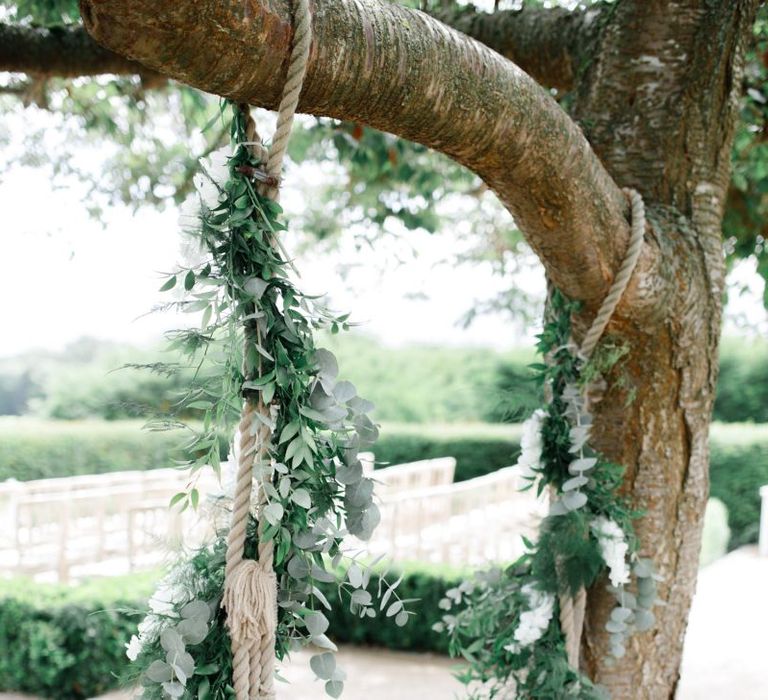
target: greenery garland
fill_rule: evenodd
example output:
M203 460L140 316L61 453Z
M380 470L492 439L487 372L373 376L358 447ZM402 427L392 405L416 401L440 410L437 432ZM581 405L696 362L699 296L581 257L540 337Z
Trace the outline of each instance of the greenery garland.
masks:
M603 699L607 693L569 665L558 615L558 596L571 595L598 582L607 570L616 604L605 627L610 634L610 654L617 659L624 655L627 636L650 629L655 621L652 610L656 601L656 577L651 560L640 557L631 521L640 514L631 510L625 499L616 494L624 469L588 447L591 425L587 396L595 380L624 354L626 350L606 345L584 366L571 341L571 317L580 307L555 290L551 298L549 318L539 339L538 350L547 361L533 366L551 398L545 408L537 410L526 423L518 465L529 484L525 488L536 488L539 495L548 490L553 494L549 513L542 522L537 542L525 541L527 552L510 567L483 572L449 591L439 605L448 612L434 629L449 634L451 652L470 662L460 678L473 686L472 696L545 700L556 698Z
M341 695L345 676L334 660L335 647L326 634L330 623L322 610L331 606L316 584L337 582L355 614L365 618L384 613L402 627L412 615L392 584L379 574L377 603L367 589L373 575L371 564L341 549L346 534L368 540L381 517L373 498L373 480L365 476L358 452L374 443L379 431L368 415L374 405L358 396L352 383L338 380L338 365L332 353L314 345L313 331L324 327L336 332L349 326L346 316L334 316L314 298L301 293L287 275L291 265L277 237L285 228L280 205L260 194L264 166L246 145L246 114L232 104L231 149L213 154L196 180L199 202L195 226L190 230L203 256L199 264L171 276L161 289L170 291L182 280L187 299L171 304L192 312L202 312L202 327L172 333L173 345L186 351L202 368L202 357L217 357L216 371L202 377L202 369L179 407L204 410L203 429L195 431L187 448L200 456L188 464L193 477L188 490L173 497L172 505L197 507L200 498L193 479L208 464L220 473L217 436L223 429L233 433L243 399L260 400L270 407L270 416L258 416L273 433L270 474L264 484L266 502L259 514L269 523L261 537L274 541L274 565L279 587L276 653L280 660L293 649L310 643L325 650L311 658L310 665L332 698ZM220 532L214 543L177 563L149 602L149 612L126 648L133 663L129 679L143 685L143 698L232 698L230 644L221 603L227 532ZM258 531L253 521L246 540L246 557L255 558Z

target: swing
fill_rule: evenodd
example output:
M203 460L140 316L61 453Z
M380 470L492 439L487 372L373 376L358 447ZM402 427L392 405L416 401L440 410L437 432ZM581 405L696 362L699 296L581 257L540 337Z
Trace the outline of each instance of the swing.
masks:
M344 555L340 546L347 532L367 540L381 517L373 500L373 481L364 475L358 453L374 442L378 431L368 415L374 406L358 396L352 383L338 380L338 366L331 352L314 346L313 328L346 326L346 317L336 317L297 290L285 272L291 264L278 236L285 227L277 200L283 161L307 65L311 39L308 0L296 0L294 43L271 149L263 148L247 105L232 105L231 152L222 173L207 173L209 196L202 199L199 236L208 261L185 276L184 286L203 313L203 333L189 335L198 347L224 337L228 351L217 401L205 401L204 456L192 466L193 473L207 461L218 469L218 445L209 437L237 411L239 415L237 472L229 531L173 568L149 604L151 610L128 645L128 656L134 661L132 679L143 684L143 698L187 697L246 700L272 700L275 696L275 663L296 646L312 644L322 649L309 663L331 697L342 695L345 674L336 664L324 609L331 606L316 583L334 583ZM568 664L564 683L592 692L590 681L578 673L578 657L587 588L607 566L619 600L609 622L615 656L620 656L626 634L648 623L652 565L632 551L633 571L645 596L627 594L630 520L613 494L615 474L601 457L586 450L590 427L589 396L596 382L581 382L597 344L635 268L645 228L642 200L636 192L628 192L632 210L632 235L626 258L602 307L578 350L571 341L569 319L575 307L555 293L551 307L560 316L548 325L541 344L551 355L541 374L554 391L550 404L531 419L523 456L533 482L553 490L553 504L538 543L503 576L486 585L465 584L448 594L448 605L470 604L441 624L439 630L449 632L453 651L460 651L473 614L482 608L476 595L503 580L517 606L511 638L504 648L508 670L499 677L500 687L527 694L535 688L536 654ZM344 578L352 610L362 617L395 616L395 624L406 624L409 615L392 584L380 578L378 605L367 588L374 571L354 558ZM589 566L557 542L565 527L580 527L577 539L592 548ZM474 638L469 646L477 652L498 640ZM186 497L196 506L195 489Z

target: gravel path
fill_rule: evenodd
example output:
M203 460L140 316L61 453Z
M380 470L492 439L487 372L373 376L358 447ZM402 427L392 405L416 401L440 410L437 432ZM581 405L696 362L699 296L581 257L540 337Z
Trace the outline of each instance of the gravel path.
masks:
M768 700L768 558L757 557L756 548L744 548L721 559L702 570L692 610L683 663L682 679L676 700ZM348 700L449 700L462 696L462 686L451 675L457 663L439 655L415 654L349 647L339 651L339 663L348 674L344 696ZM314 679L308 664L310 652L295 654L292 663L282 670L290 685L279 685L279 700L321 700L326 698L322 684ZM103 700L127 700L127 693L112 693ZM0 693L0 700L23 700L23 696Z

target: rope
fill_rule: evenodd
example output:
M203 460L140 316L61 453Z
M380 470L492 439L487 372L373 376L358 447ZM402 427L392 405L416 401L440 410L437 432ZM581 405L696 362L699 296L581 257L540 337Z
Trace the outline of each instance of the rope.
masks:
M592 354L631 279L641 252L646 224L644 203L640 194L635 189L625 188L624 192L629 200L631 208L631 231L629 244L623 261L609 291L582 342L578 353L583 362L587 361ZM561 630L565 637L568 662L573 668L579 668L579 657L586 607L586 592L584 588L580 588L573 597L566 594L559 596Z
M271 480L270 449L271 431L258 416L269 418L270 408L260 400L256 404L246 399L243 406L239 428L239 455L231 527L228 537L222 605L227 610L227 624L230 632L233 661L232 682L237 700L274 700L275 638L277 623L277 582L273 567L273 541L264 541L265 519L259 516L258 533L258 560L244 560L244 549L252 498L254 465L259 465L262 482L258 485L257 512L267 502L263 484ZM294 0L294 38L286 81L279 107L276 130L269 152L261 144L247 104L243 108L247 116L246 133L248 146L255 157L266 164L266 171L276 184L264 187L261 193L272 199L277 199L282 166L308 62L311 39L311 26L308 0Z

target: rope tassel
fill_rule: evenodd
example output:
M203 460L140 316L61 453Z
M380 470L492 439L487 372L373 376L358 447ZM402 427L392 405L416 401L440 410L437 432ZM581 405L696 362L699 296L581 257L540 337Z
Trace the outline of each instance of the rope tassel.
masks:
M226 578L222 603L227 612L228 625L232 639L240 644L275 635L277 623L277 585L275 572L271 570L265 570L259 562L254 560L242 560Z

